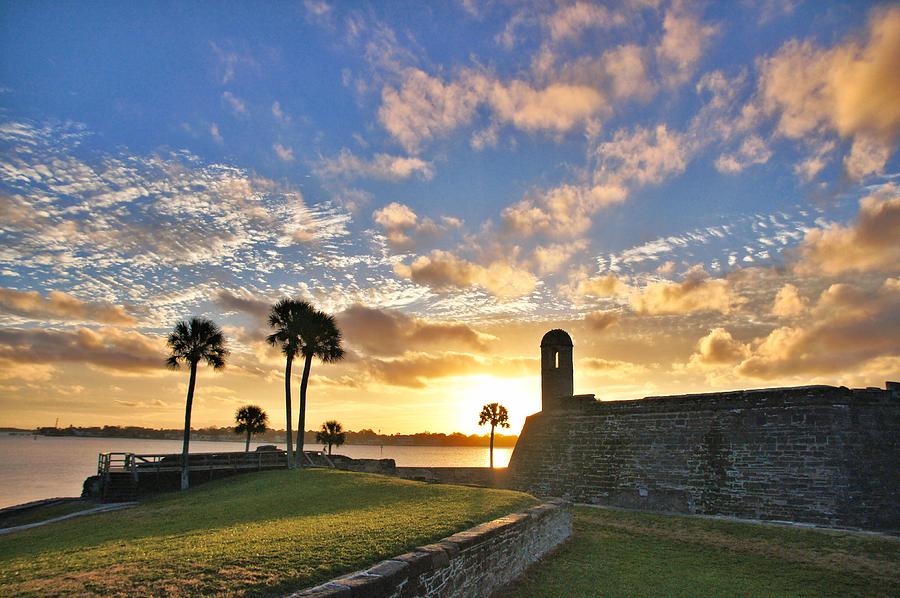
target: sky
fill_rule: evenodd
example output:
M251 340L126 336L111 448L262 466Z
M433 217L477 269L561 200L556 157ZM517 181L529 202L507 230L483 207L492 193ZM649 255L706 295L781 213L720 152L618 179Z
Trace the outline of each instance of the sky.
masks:
M818 384L879 387L900 377L900 10L897 3L751 0L719 3L646 0L614 2L306 2L0 2L0 426L135 425L177 428L183 422L187 372L165 369L165 336L179 320L203 315L223 327L231 354L224 371L200 370L192 425L229 426L239 405L262 405L275 427L284 427L284 357L264 343L268 307L283 296L306 300L337 318L347 357L338 364L313 363L307 419L309 429L336 418L348 429L477 433L480 405L498 401L509 409L513 433L540 407L539 342L547 329L567 329L575 343L575 391L606 400L760 387Z

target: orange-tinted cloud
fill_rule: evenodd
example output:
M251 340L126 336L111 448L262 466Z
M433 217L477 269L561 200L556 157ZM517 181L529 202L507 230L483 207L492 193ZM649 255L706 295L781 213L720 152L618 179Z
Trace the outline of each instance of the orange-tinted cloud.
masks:
M446 251L434 250L427 256L420 256L408 265L401 263L395 265L395 273L418 283L438 289L480 287L497 297L504 298L520 297L529 293L537 286L537 279L530 271L510 261L498 260L482 265L466 260Z
M711 365L734 364L745 358L749 355L749 346L733 338L731 334L723 328L719 327L713 329L705 336L698 340L694 353L689 360L691 364L702 365Z
M592 373L602 377L620 381L628 381L634 383L642 382L649 370L646 366L639 364L626 361L616 360L610 360L599 358L583 358L578 360L578 365L583 367Z
M342 177L346 178L367 177L385 180L398 181L417 175L423 180L430 180L434 175L433 163L414 157L398 156L381 153L377 154L370 160L364 160L345 148L340 151L336 157L328 159L323 159L315 166L314 170L318 176L325 178Z
M519 201L503 210L501 217L505 229L519 235L531 236L538 233L557 238L569 238L580 235L591 227L591 215L603 206L620 202L626 198L626 191L622 188L604 188L590 189L575 185L562 185Z
M618 320L618 313L607 311L597 311L586 314L585 321L593 332L600 332L616 324Z
M90 329L82 328L72 331L63 331L39 329L21 329L8 328L0 330L0 359L27 364L52 364L63 362L86 363L116 372L143 372L164 370L166 353L163 339L149 336L137 332L111 328Z
M863 272L876 271L897 272L900 268L900 190L893 184L889 184L860 201L860 207L856 222L846 226L836 224L824 229L813 229L807 232L798 250L798 259L794 269L801 274L817 274L834 275L852 271Z
M432 322L412 317L397 311L371 308L356 304L337 315L337 319L346 341L369 355L386 356L400 355L407 351L421 351L428 348L440 348L446 350L459 349L480 352L487 351L494 337L481 333L462 323Z
M365 363L374 380L390 385L414 388L425 388L429 380L457 376L489 375L501 377L532 376L539 370L540 359L534 358L479 357L470 354L450 352L436 354L409 352L400 357L389 359L370 358Z
M23 363L0 357L0 380L10 380L14 379L23 380L31 382L43 382L52 378L59 371L51 364Z
M808 302L806 298L800 295L797 287L792 284L786 284L778 291L772 307L772 314L781 317L791 317L796 316L804 312L807 308Z
M237 293L231 291L226 289L219 290L214 299L217 304L227 309L245 312L260 318L266 318L271 308L272 303L266 300L255 298L249 293L243 290Z
M583 31L593 28L609 28L623 25L627 21L622 13L610 11L607 7L588 2L578 1L559 8L550 15L544 18L544 25L548 30L551 40L556 41L571 39L577 39Z
M862 367L872 360L900 357L900 345L896 342L900 335L900 279L886 279L883 286L873 291L866 291L849 284L835 284L822 293L811 312L809 321L803 325L777 328L764 338L754 344L751 355L737 367L737 373L750 377L768 379L794 375L827 374L839 374Z
M0 312L9 313L28 318L45 320L90 321L108 324L130 325L136 323L136 319L130 315L120 306L107 303L86 302L60 291L50 291L45 298L35 291L20 291L0 287Z
M536 247L533 252L532 258L535 268L539 274L548 274L558 271L577 253L587 248L588 244L586 240L581 240L569 243L559 243Z
M661 69L669 85L679 85L688 81L693 75L705 49L711 39L718 31L717 27L702 22L697 14L689 9L690 3L676 0L666 13L663 24L664 34L656 50Z
M700 267L695 267L689 271L681 282L663 281L649 284L641 291L634 293L630 299L632 307L636 312L650 315L683 314L706 311L716 311L729 314L737 305L743 303L743 299L737 295L727 279L713 279Z
M613 297L626 294L630 291L629 285L613 273L592 277L588 276L584 270L574 272L569 282L561 288L562 292L576 299L586 297Z
M420 69L410 68L403 71L403 80L399 88L385 87L382 93L382 104L378 112L379 120L388 132L410 152L416 152L423 142L449 132L472 119L484 93L477 80L467 76L455 82L444 83L440 78L430 76Z
M578 124L586 121L597 113L608 109L605 97L594 88L584 85L572 85L555 83L543 88L536 88L522 81L516 81L505 84L495 81L490 88L489 101L498 119L510 122L518 128L528 131L547 130L560 133L568 131Z
M419 218L412 209L405 205L397 202L392 202L373 213L373 220L384 229L389 244L398 249L409 249L421 240L434 237L449 230L461 226L461 220L449 217L443 217L440 224L429 218Z
M853 137L853 148L844 162L848 172L854 179L882 171L900 131L900 79L895 74L900 71L900 7L873 9L865 39L852 38L829 49L818 48L809 42L790 41L773 56L759 61L761 74L759 86L764 110L778 117L778 131L787 137L800 138L822 131L833 131L844 137Z

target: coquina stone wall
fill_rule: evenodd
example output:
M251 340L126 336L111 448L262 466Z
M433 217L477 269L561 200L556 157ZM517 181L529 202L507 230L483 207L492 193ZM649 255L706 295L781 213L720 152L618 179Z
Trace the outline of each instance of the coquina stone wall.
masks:
M406 479L434 483L456 484L503 488L507 487L506 474L506 468L471 467L397 467L393 474Z
M578 502L653 510L815 523L822 525L900 531L900 390L891 383L888 390L818 386L665 397L651 397L635 401L601 402L588 398L571 397L559 408L529 416L509 464L509 486L541 496L559 496Z
M291 594L289 598L343 598L460 597L471 598L491 595L494 591L519 577L526 568L568 538L572 531L571 503L556 499L521 512L506 516L453 535L434 544L418 547L412 551L378 563L368 569L340 577L318 586Z

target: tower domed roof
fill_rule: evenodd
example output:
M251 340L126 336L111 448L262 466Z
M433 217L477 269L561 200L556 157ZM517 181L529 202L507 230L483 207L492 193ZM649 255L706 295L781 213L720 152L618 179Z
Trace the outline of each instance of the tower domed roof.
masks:
M561 346L572 347L573 343L571 338L568 333L561 329L552 329L543 336L540 347L551 346Z

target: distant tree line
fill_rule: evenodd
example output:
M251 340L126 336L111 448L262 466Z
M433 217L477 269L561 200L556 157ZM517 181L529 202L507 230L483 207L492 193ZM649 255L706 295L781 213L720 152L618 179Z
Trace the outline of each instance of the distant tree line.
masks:
M450 434L425 432L413 434L380 434L370 429L364 429L357 431L343 431L346 445L368 445L403 446L484 447L490 435L466 435L457 432ZM35 433L48 436L70 436L158 439L182 439L184 429L158 429L135 426L110 426L76 427L70 426L65 428L43 427L35 429ZM193 440L238 441L234 427L206 427L191 430L191 436ZM262 433L255 433L252 438L256 442L266 442L277 443L283 440L286 431L270 429ZM495 434L494 447L512 448L515 444L518 436L512 435ZM321 430L307 430L304 435L304 443L311 445L321 444L317 439L317 435Z

